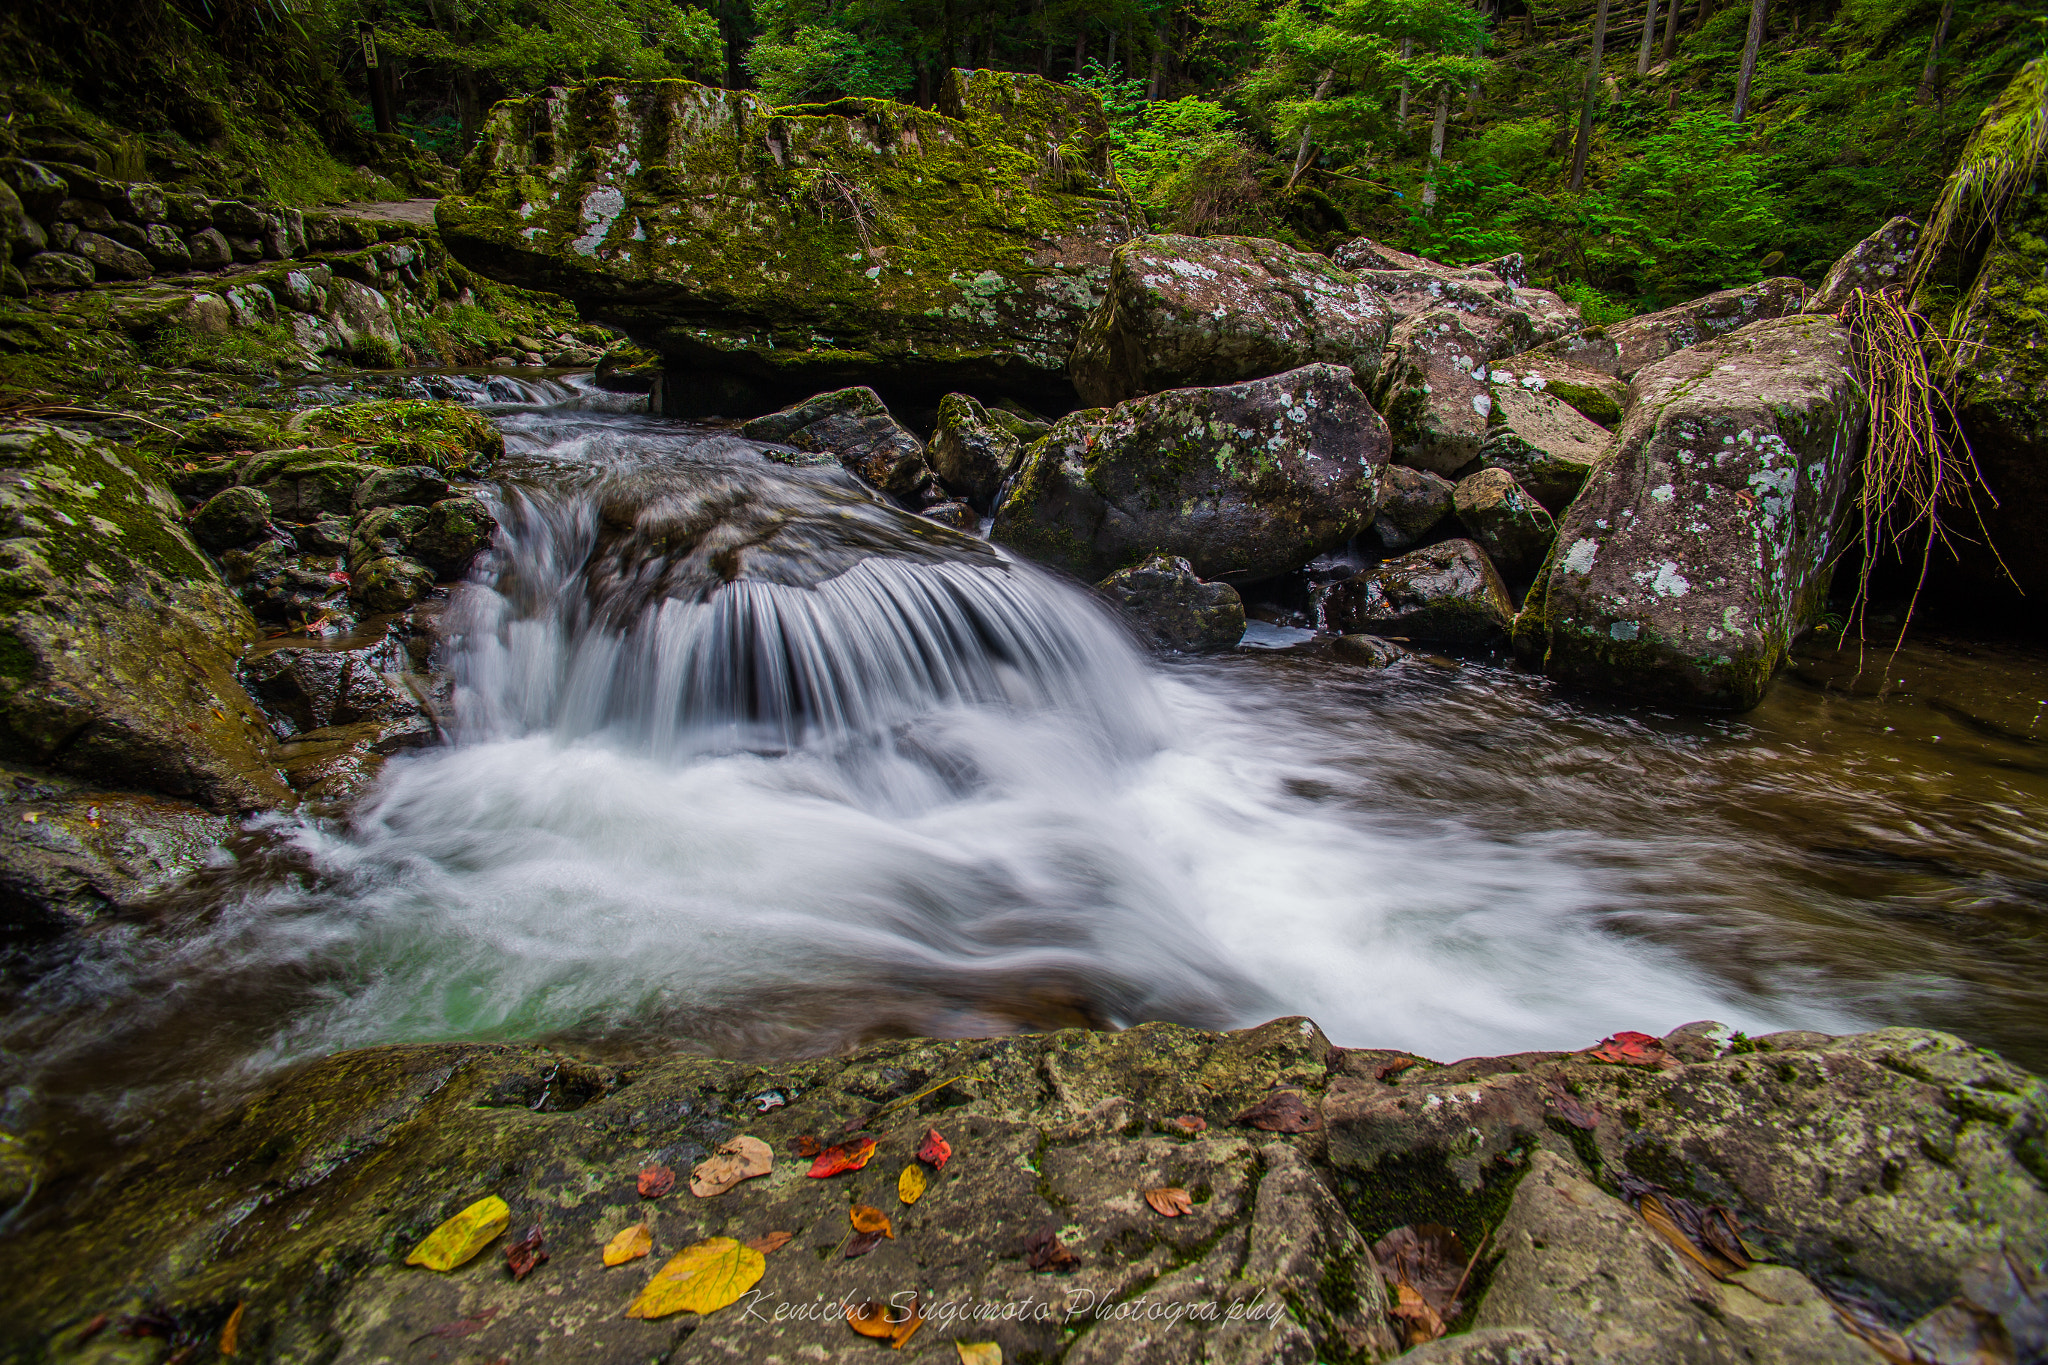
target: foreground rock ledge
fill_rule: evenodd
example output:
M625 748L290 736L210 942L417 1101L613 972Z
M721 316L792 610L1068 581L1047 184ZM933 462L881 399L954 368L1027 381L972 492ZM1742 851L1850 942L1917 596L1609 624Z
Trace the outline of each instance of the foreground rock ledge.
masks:
M1391 1052L1334 1049L1310 1020L1291 1018L1229 1034L1155 1023L1119 1033L1069 1031L986 1040L886 1042L846 1057L769 1067L677 1057L612 1069L538 1047L436 1044L346 1052L304 1068L208 1126L168 1133L57 1216L31 1222L10 1244L0 1317L6 1359L163 1359L166 1341L80 1333L99 1314L159 1313L187 1340L212 1342L239 1302L243 1354L273 1361L398 1360L435 1328L467 1324L446 1359L862 1360L879 1348L815 1303L919 1293L929 1318L904 1357L951 1361L953 1340L998 1340L1010 1361L1378 1361L1398 1352L1370 1242L1403 1223L1445 1222L1471 1244L1491 1233L1453 1336L1427 1348L1429 1360L1489 1360L1487 1342L1537 1341L1554 1361L1876 1360L1814 1288L1859 1297L1899 1327L1951 1299L1974 1264L2003 1250L2036 1265L2048 1248L2048 1098L2039 1079L1939 1032L1899 1029L1843 1038L1796 1032L1747 1041L1701 1024L1666 1037L1667 1067L1605 1065L1584 1054L1528 1054L1436 1065ZM759 1296L704 1317L628 1320L623 1309L676 1249L712 1235L752 1240L774 1230L796 1237L769 1257ZM1614 1195L1624 1174L1733 1211L1768 1264L1746 1273L1746 1289L1697 1276ZM437 1223L489 1193L512 1206L512 1233L449 1275L405 1266L404 1257ZM710 1200L687 1194L689 1167L740 1132L772 1144L776 1170ZM811 1180L792 1139L860 1129L880 1144L865 1170ZM955 1153L914 1208L897 1202L897 1176L934 1125ZM1262 1131L1234 1117L1281 1089L1298 1090L1311 1126L1297 1135ZM897 1234L857 1261L843 1257L851 1201L885 1208ZM552 1259L518 1283L506 1272L503 1245L539 1221ZM598 1253L610 1236L642 1220L653 1226L654 1255L607 1271ZM1029 1270L1025 1240L1049 1226L1080 1259L1064 1276ZM1213 1324L1114 1311L1139 1302L1223 1306ZM1194 1212L1170 1221L1147 1208L1141 1192L1164 1184L1189 1190ZM672 1195L640 1199L635 1173L658 1162L682 1174ZM975 1304L1052 1304L997 1321L960 1319Z

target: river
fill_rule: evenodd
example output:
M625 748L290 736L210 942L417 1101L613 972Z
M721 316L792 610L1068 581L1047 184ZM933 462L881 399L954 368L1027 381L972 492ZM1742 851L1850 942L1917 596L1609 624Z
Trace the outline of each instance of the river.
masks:
M1157 660L1142 657L1080 587L987 552L910 536L828 473L773 465L731 434L570 403L494 407L511 449L495 488L501 543L442 613L443 659L457 680L452 744L398 757L348 820L260 819L222 865L147 921L119 922L6 965L6 1127L52 1118L110 1135L242 1090L282 1066L340 1048L430 1039L546 1039L605 1053L678 1046L755 1058L813 1053L876 1037L1166 1019L1219 1027L1303 1012L1341 1044L1406 1048L1433 1057L1586 1047L1608 1033L1715 1018L1749 1032L1929 1024L2048 1068L2048 651L1924 636L1889 663L1811 639L1760 710L1734 717L1677 714L1574 695L1486 654L1365 669L1314 648ZM678 524L715 513L755 576L713 592L617 526L666 497Z

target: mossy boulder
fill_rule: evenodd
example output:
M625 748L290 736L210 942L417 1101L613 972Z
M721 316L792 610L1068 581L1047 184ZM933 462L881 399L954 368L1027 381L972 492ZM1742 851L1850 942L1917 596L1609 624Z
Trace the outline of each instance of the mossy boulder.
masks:
M1541 504L1506 469L1486 468L1464 478L1453 489L1453 504L1460 522L1507 581L1519 587L1527 585L1548 553L1556 532L1555 522Z
M1493 418L1480 447L1480 465L1507 472L1550 513L1561 513L1577 495L1592 470L1614 443L1608 431L1581 414L1561 398L1544 390L1541 380L1529 377L1525 383L1502 370L1493 374Z
M1371 529L1382 548L1392 553L1406 550L1427 539L1452 513L1454 484L1440 475L1402 465L1390 464L1382 472L1379 504Z
M440 200L436 221L455 256L486 276L564 295L667 359L664 399L672 412L730 410L737 378L771 402L856 382L939 395L949 389L1066 395L1065 362L1082 322L1100 299L1111 252L1141 220L1109 165L1109 130L1093 93L1010 72L951 71L933 111L866 98L776 110L756 95L677 81L604 80L497 104L463 170L463 193Z
M871 485L901 498L913 498L931 477L922 442L893 418L875 390L862 386L816 395L788 408L748 421L739 428L748 439L787 446L799 452L830 457Z
M1514 633L1517 649L1555 678L1626 695L1716 709L1743 710L1756 705L1796 639L1824 607L1842 495L1859 456L1867 419L1867 401L1851 368L1849 334L1829 316L1803 315L1764 321L1673 356L1638 373L1616 452L1599 466L1559 524L1556 544Z
M272 508L269 497L259 489L233 486L211 498L194 513L190 521L190 529L195 541L206 549L220 551L248 544L262 538L270 532Z
M1009 413L992 412L968 394L947 394L939 404L935 429L928 450L928 460L941 484L976 507L987 508L1022 456L1026 443L1017 430L1024 424Z
M1206 582L1198 578L1185 559L1161 555L1107 577L1096 589L1115 606L1140 639L1155 649L1183 652L1205 652L1234 648L1245 633L1246 616L1241 597L1230 584Z
M992 535L999 542L1093 582L1157 553L1181 557L1203 578L1245 583L1287 572L1358 533L1374 516L1389 445L1386 428L1346 367L1317 363L1280 375L1229 386L1174 390L1064 417L1030 449L995 517Z
M1841 309L1858 289L1874 292L1905 283L1920 235L1920 225L1905 216L1895 216L1854 246L1834 263L1821 283L1807 298L1802 311L1833 313Z
M486 473L504 453L504 436L494 425L473 409L452 401L395 398L309 409L292 420L292 429L309 437L342 438L355 445L350 458L391 466L423 465L445 474L474 475Z
M426 517L407 539L406 547L410 554L425 564L443 579L454 578L463 572L475 557L489 544L498 524L479 498L463 496L440 499L429 506Z
M1323 599L1323 616L1329 628L1348 634L1366 634L1451 644L1488 644L1504 637L1514 611L1506 587L1485 553L1470 540L1454 539L1430 545L1372 566L1328 588Z
M663 373L660 355L628 341L620 341L609 346L596 363L595 378L599 387L611 392L649 393Z
M1474 463L1492 422L1493 397L1489 379L1489 363L1511 345L1494 318L1439 306L1406 318L1392 329L1382 367L1373 387L1374 401L1392 430L1395 456L1401 463L1454 478Z
M1323 257L1259 238L1151 235L1123 244L1113 254L1106 298L1083 327L1069 366L1082 401L1098 407L1170 388L1223 384L1271 375L1321 361L1345 365L1365 384L1376 373L1393 314L1378 293Z
M22 423L0 431L0 742L4 756L138 789L189 798L218 811L272 806L290 796L268 756L268 728L234 674L235 656L256 633L249 614L182 528L178 503L138 451L56 427Z

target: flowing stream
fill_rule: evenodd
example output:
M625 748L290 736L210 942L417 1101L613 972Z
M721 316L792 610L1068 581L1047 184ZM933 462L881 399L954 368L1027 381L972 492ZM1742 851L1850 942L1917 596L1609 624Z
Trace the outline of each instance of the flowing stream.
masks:
M622 414L561 387L495 411L512 449L496 489L501 542L443 612L444 657L457 682L452 744L395 758L346 823L271 816L204 882L146 923L112 924L7 973L3 1118L24 1122L57 1102L114 1131L332 1049L399 1041L543 1038L593 1050L680 1046L737 1056L792 1056L896 1034L971 1035L1022 1028L1167 1019L1218 1027L1304 1012L1340 1043L1406 1048L1436 1057L1587 1046L1605 1034L1715 1017L1746 1031L1929 1023L2048 1066L2048 780L2042 651L1941 643L1911 646L1889 671L1816 644L1758 712L1737 718L1670 715L1570 695L1497 659L1413 660L1376 673L1309 650L1152 661L1078 585L875 507L842 474L773 464L732 434Z

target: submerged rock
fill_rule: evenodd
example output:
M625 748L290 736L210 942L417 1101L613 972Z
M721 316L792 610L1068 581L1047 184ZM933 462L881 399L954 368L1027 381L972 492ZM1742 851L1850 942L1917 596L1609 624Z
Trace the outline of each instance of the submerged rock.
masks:
M1024 443L1017 434L969 394L947 394L939 404L936 425L927 456L941 485L978 507L987 507L1023 455Z
M1138 238L1117 248L1112 260L1107 295L1082 330L1070 363L1075 386L1084 402L1099 407L1170 388L1224 384L1271 375L1321 361L1345 365L1364 383L1376 373L1393 314L1380 295L1322 257L1259 238L1158 235Z
M0 433L0 705L0 742L10 757L107 782L194 800L217 811L271 806L289 796L268 755L268 727L234 675L234 658L256 632L249 614L181 527L177 502L137 451L60 428L22 423Z
M1366 634L1454 644L1484 644L1504 636L1514 610L1499 574L1478 546L1468 540L1450 540L1426 547L1373 566L1328 588L1322 606L1327 627L1348 634Z
M1760 321L1798 313L1805 304L1808 288L1795 277L1780 277L1742 288L1719 291L1696 300L1554 341L1515 357L1518 367L1538 367L1551 360L1629 380L1643 368L1674 354Z
M1556 546L1516 628L1516 648L1551 675L1590 687L1718 709L1756 706L1791 646L1824 606L1838 506L1866 430L1866 400L1849 364L1849 335L1828 316L1807 315L1770 320L1678 354L1639 373L1616 453L1601 465L1559 524Z
M756 95L676 81L605 80L499 103L488 116L464 172L462 195L441 199L436 220L451 250L466 264L496 279L562 294L666 358L665 401L672 411L731 409L717 376L743 379L771 401L852 382L936 392L950 389L1066 395L1065 361L1083 321L1100 300L1112 249L1135 234L1141 220L1109 165L1109 129L1093 93L1010 72L949 71L933 111L868 98L774 109ZM713 407L697 407L691 391L699 376L712 377Z
M818 395L786 409L745 422L739 430L749 439L789 446L803 452L828 455L868 483L898 497L913 497L929 476L923 443L893 418L872 388L856 387Z
M1245 632L1246 616L1241 597L1230 584L1201 581L1185 559L1161 555L1107 577L1097 589L1114 604L1141 638L1155 649L1189 652L1204 652L1234 648Z
M1377 668L1384 668L1409 655L1410 651L1391 641L1375 635L1356 633L1340 635L1331 643L1332 652L1347 662Z
M1174 390L1064 417L1030 449L994 519L993 537L1024 554L1094 582L1155 552L1185 558L1201 578L1247 583L1288 571L1357 534L1374 516L1389 445L1386 428L1345 367L1320 363L1277 376L1224 387Z

